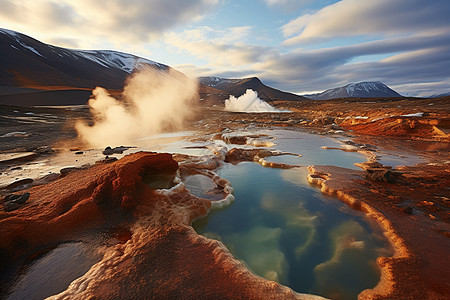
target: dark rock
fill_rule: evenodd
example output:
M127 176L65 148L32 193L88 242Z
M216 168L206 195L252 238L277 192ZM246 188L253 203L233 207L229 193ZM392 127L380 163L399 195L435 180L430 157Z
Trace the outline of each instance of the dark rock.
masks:
M111 147L109 146L107 146L102 153L105 155L112 155L114 153Z
M247 141L248 136L233 136L223 135L222 138L226 143L241 145L245 145Z
M13 211L19 208L20 208L21 205L20 204L13 201L9 202L5 202L3 206L4 210L7 212Z
M365 177L368 179L373 181L386 182L392 183L396 181L396 174L391 171L391 170L384 168L370 168L366 169L366 173L367 172Z
M43 154L49 154L54 152L55 151L51 148L53 147L47 146L42 146L37 148L33 151L36 153Z
M110 163L114 162L118 160L116 157L112 157L106 156L105 159L94 162L97 164L98 163Z
M80 168L74 167L66 167L68 168L64 168L60 170L61 177L63 177L67 175L68 173L78 170L80 170Z
M83 154L85 152L81 151L77 151L77 152L74 153L76 154Z
M14 170L22 170L22 167L18 166L19 167L14 167L10 169L11 171Z
M118 147L112 148L109 146L107 147L106 147L102 153L105 155L120 154L121 154L125 151L131 148L131 147L120 146Z
M29 178L25 179L24 179L16 181L12 183L7 186L6 185L6 189L13 190L17 190L25 188L32 183L33 183L33 179Z
M56 173L51 173L47 175L34 181L33 186L35 186L45 184L55 180L58 178L59 178L60 174Z
M22 194L10 194L4 197L4 210L8 212L12 211L17 209L22 205L29 199L30 195L30 193L26 193Z
M408 214L413 214L414 208L410 206L408 206L404 208L404 212Z

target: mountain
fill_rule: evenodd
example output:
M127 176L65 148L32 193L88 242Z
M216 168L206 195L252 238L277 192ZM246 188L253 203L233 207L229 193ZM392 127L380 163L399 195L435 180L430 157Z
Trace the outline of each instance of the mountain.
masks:
M130 54L116 51L104 50L77 50L58 47L43 43L24 34L5 29L0 29L0 104L27 105L70 105L85 104L96 86L105 87L112 95L119 96L124 85L126 79L134 70L149 67L156 68L163 71L170 70L169 66ZM257 77L241 79L229 79L214 77L201 77L199 95L205 104L222 104L230 95L241 96L248 88L257 91L260 98L270 101L277 100L307 100L304 97L282 91L266 86Z
M281 91L277 89L267 86L260 81L257 77L246 78L242 79L229 79L217 77L199 77L198 79L200 84L219 91L223 94L234 95L232 96L238 97L244 94L247 89L251 89L257 92L259 97L264 100L268 101L283 100L290 101L309 100L304 97L294 94L286 92Z
M442 93L434 94L430 96L426 97L429 98L439 98L443 97L450 96L450 92L445 92L447 93Z
M321 93L312 94L304 95L302 96L315 100L326 100L336 98L345 98L349 97L360 98L385 97L402 97L401 95L384 84L378 81L374 82L367 82L351 83L344 86L331 89L325 91Z
M142 68L146 66L155 67L162 70L168 70L168 66L130 54L115 51L103 50L75 50L58 47L46 44L23 34L10 30L0 29L0 103L7 104L30 105L52 105L85 104L90 94L91 90L97 86L101 86L109 90L118 91L123 88L126 77L135 69Z

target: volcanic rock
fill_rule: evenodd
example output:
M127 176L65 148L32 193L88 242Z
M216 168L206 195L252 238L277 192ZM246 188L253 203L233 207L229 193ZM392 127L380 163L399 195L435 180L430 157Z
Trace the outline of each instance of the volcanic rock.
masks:
M68 173L78 170L82 169L81 168L75 167L67 167L60 170L61 177L63 177L67 175Z
M130 147L119 146L119 147L112 148L109 146L107 147L106 147L102 153L105 155L120 154L121 154L125 151L129 149Z
M24 179L18 180L6 186L5 189L10 190L16 190L14 191L20 190L26 188L33 183L33 179L29 178Z
M30 195L30 193L26 193L22 194L10 194L4 197L4 210L8 212L18 209L22 205L29 199Z
M365 176L365 177L370 180L374 181L391 182L389 183L395 182L395 172L394 174L391 170L384 168L370 168L365 171L367 172Z

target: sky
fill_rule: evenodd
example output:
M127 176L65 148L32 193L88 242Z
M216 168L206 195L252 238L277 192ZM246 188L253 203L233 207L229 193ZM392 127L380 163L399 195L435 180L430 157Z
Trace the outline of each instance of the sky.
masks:
M190 76L214 76L230 78L259 77L265 84L283 90L301 94L317 92L354 82L367 81L381 81L405 96L423 96L450 91L450 0L325 0L321 1L305 0L123 0L0 0L0 27L21 32L49 44L75 49L107 49L130 53L168 65Z

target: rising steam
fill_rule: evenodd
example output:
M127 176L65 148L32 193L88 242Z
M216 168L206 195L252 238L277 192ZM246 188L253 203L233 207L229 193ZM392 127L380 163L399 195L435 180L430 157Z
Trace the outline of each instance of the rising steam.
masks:
M225 111L253 113L254 112L284 112L281 110L279 110L271 106L266 102L260 99L256 91L247 88L246 93L237 98L232 95L225 101Z
M76 124L76 129L81 140L92 147L99 147L130 144L134 144L136 139L160 133L166 130L180 130L186 120L193 112L194 101L198 94L198 87L196 82L175 71L161 71L151 68L147 68L135 73L128 79L124 89L122 101L115 99L103 88L97 87L93 90L91 98L88 103L93 118L94 124L90 126L81 121Z

